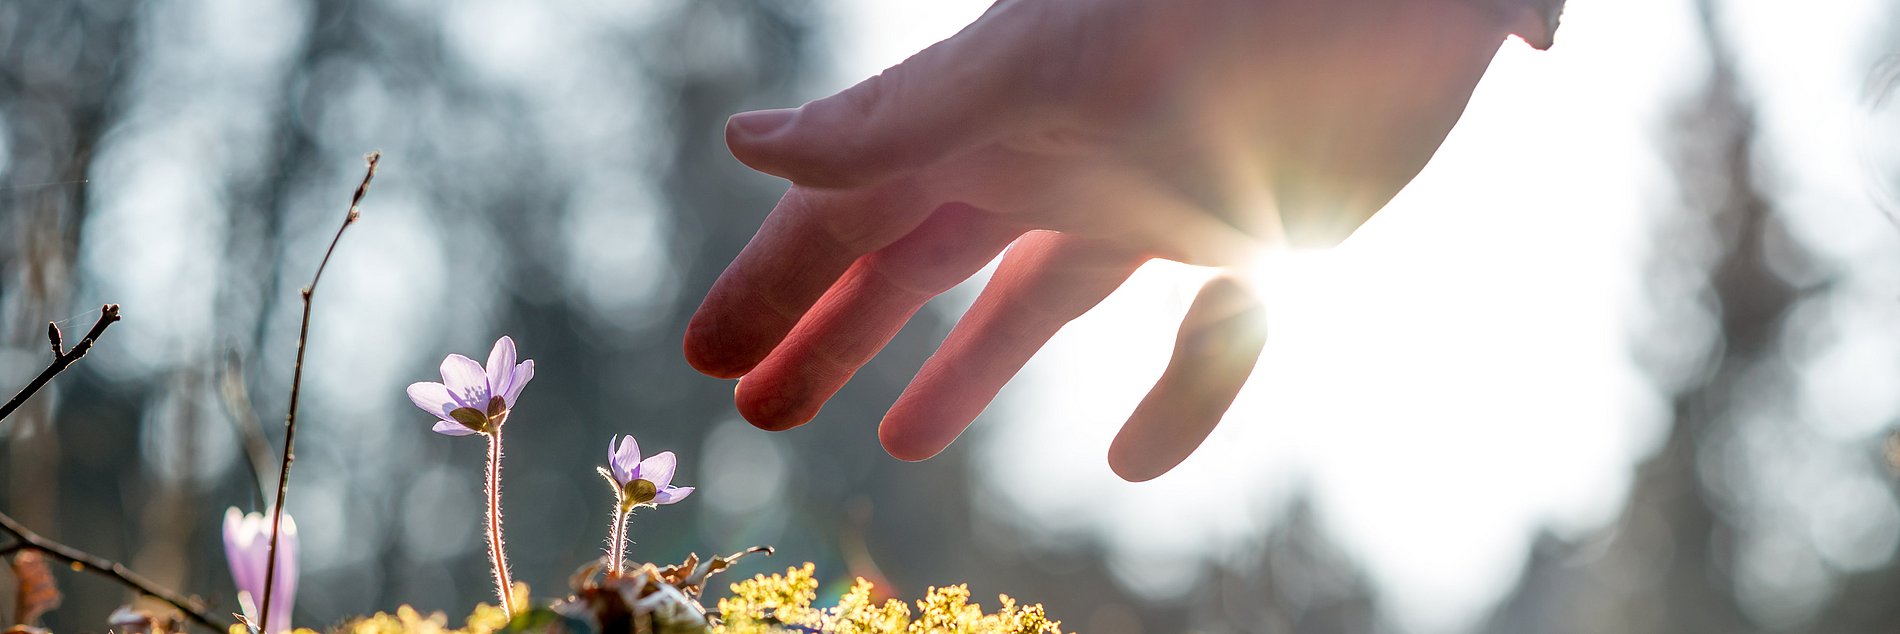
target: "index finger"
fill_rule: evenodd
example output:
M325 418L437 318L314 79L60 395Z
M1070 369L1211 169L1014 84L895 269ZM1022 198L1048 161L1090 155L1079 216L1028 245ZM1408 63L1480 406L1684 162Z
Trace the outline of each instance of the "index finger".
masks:
M714 284L687 326L683 350L689 363L700 372L720 378L735 378L748 372L771 352L811 307L859 257L893 243L925 221L932 207L919 189L898 181L877 187L857 190L830 190L793 186L784 196L757 233Z

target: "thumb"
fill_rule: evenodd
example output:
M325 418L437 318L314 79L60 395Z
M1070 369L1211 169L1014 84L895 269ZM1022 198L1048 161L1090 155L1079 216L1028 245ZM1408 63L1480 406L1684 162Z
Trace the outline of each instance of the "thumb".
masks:
M1062 49L1065 21L1053 17L1055 3L1001 2L959 33L846 90L795 109L762 110L735 115L726 123L726 139L733 156L751 168L812 187L854 187L870 185L996 140L1023 126L1047 100L1048 86L1039 84L1036 68Z

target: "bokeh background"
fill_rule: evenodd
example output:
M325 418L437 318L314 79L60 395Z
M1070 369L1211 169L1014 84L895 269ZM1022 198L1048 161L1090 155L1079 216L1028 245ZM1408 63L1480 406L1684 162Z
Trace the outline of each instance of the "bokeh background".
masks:
M736 419L729 383L693 374L678 352L685 319L785 186L740 167L722 148L722 122L733 111L791 105L841 88L960 28L983 9L982 1L623 0L614 2L187 0L153 3L0 1L0 385L10 392L45 366L44 322L83 332L107 301L126 313L90 356L0 427L0 509L40 531L235 611L217 524L225 508L262 509L251 455L277 451L304 285L373 149L385 152L382 170L317 299L291 499L305 548L296 622L316 627L401 603L461 615L491 593L480 539L480 441L436 436L402 393L452 351L479 357L499 334L512 334L538 371L511 423L504 492L515 577L550 596L603 547L610 496L593 472L615 432L679 453L691 500L634 518L632 556L661 561L773 543L780 555L743 565L744 575L814 560L831 594L863 575L905 598L946 582L1031 600L1082 632L1888 632L1900 630L1900 487L1886 449L1900 406L1900 10L1881 0L1577 0L1548 53L1507 41L1462 122L1426 171L1361 233L1333 251L1276 255L1254 276L1270 303L1273 337L1261 367L1209 444L1174 473L1144 485L1116 481L1102 458L1116 426L1161 368L1177 319L1206 271L1158 262L1057 338L950 452L922 464L899 463L876 447L874 423L974 294L968 283L928 308L808 426L772 435ZM62 572L67 603L45 621L58 632L98 631L129 595L105 580Z

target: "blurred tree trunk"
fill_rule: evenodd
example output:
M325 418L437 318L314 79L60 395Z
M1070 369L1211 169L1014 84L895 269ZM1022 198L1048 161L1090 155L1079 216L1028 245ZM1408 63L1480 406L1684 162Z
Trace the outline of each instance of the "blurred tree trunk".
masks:
M1790 623L1761 623L1760 608L1740 600L1738 586L1748 582L1742 545L1756 527L1747 477L1760 478L1772 467L1732 456L1738 438L1778 433L1811 422L1791 413L1799 370L1785 354L1788 316L1795 307L1828 292L1825 281L1796 284L1776 272L1812 257L1786 225L1760 180L1765 165L1753 108L1738 77L1735 57L1722 31L1715 0L1696 2L1711 70L1700 94L1683 105L1672 126L1675 174L1684 206L1680 225L1657 240L1658 268L1687 267L1705 280L1704 304L1713 315L1715 332L1701 356L1707 362L1674 394L1668 431L1660 450L1639 467L1622 514L1614 524L1575 544L1547 534L1539 538L1513 594L1500 605L1483 631L1662 634L1780 631L1821 632L1885 632L1900 628L1900 568L1892 564L1841 578L1813 612ZM1687 252L1707 240L1714 256L1704 265ZM1677 330L1656 336L1692 340L1696 334Z

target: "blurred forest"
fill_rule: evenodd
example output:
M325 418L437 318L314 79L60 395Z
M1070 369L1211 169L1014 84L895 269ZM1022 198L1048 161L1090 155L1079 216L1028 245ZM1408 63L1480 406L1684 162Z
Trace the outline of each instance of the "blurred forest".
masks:
M262 510L252 455L277 452L300 306L297 299L373 148L385 152L382 171L318 296L290 502L305 542L296 622L314 627L403 603L460 614L490 596L478 520L480 443L435 437L401 393L451 351L479 357L498 334L513 335L538 372L512 419L505 498L516 578L551 596L602 547L611 498L594 474L609 434L634 433L644 448L679 452L682 484L701 486L697 502L635 516L633 558L663 560L772 543L781 554L744 564L743 575L813 560L833 593L858 574L911 598L930 585L969 581L979 598L1008 592L1085 632L1403 632L1360 569L1301 502L1288 505L1251 554L1210 565L1181 600L1160 603L1109 573L1100 545L1040 540L980 498L967 451L912 465L887 458L869 428L949 325L927 310L810 425L780 435L756 432L732 413L730 384L692 374L679 355L680 332L703 292L755 229L783 185L745 169L725 153L721 126L730 113L809 100L828 33L824 5L788 0L718 0L581 4L563 9L543 41L492 39L483 24L529 17L502 3L221 1L148 3L0 2L0 382L9 392L45 366L44 322L82 331L107 301L126 313L93 354L0 427L0 509L42 533L123 563L166 586L203 596L221 613L236 611L216 523L226 506ZM1719 0L1700 1L1711 73L1658 143L1673 148L1677 203L1656 231L1654 304L1677 315L1647 337L1695 340L1703 353L1691 364L1655 361L1655 380L1676 394L1666 442L1641 468L1620 519L1588 539L1540 538L1517 587L1479 629L1486 632L1888 632L1900 630L1900 569L1892 559L1898 489L1878 437L1829 438L1800 423L1798 366L1850 309L1894 316L1893 294L1867 309L1841 271L1810 255L1770 196L1774 158L1758 152L1752 103L1718 27ZM104 579L61 573L68 599L45 623L55 631L96 631L129 594ZM1816 502L1865 528L1840 538L1807 529ZM1671 326L1702 318L1708 333Z

